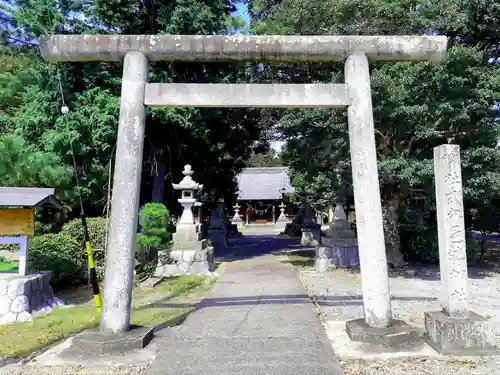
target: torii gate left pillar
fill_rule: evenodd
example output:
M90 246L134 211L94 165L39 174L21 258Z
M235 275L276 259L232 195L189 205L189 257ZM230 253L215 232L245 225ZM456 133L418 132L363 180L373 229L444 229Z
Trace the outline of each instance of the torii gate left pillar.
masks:
M50 61L124 61L124 65L110 227L110 236L107 253L101 333L119 334L129 331L136 230L145 123L145 106L168 107L348 107L349 130L356 208L359 221L358 236L363 294L364 325L371 329L384 331L392 326L390 299L377 170L368 60L441 60L446 52L447 38L442 36L184 36L174 35L152 36L130 35L55 35L41 42L41 50L44 58ZM346 84L253 85L249 84L169 84L147 83L148 60L189 61L345 61Z

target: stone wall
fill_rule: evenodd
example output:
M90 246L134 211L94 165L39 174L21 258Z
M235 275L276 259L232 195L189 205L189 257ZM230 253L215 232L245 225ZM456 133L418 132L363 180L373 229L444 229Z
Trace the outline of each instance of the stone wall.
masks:
M24 276L10 273L0 273L0 324L7 324L17 322L31 321L36 314L48 313L56 306L62 305L61 301L55 297L52 287L50 284L51 272L43 272Z

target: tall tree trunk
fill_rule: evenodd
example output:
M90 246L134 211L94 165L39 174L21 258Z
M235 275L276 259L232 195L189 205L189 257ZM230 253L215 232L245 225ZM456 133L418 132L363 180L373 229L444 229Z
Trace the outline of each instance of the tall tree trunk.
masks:
M163 203L164 194L165 180L166 164L161 160L158 164L157 175L154 176L151 203Z
M390 266L397 268L403 267L406 263L402 253L398 226L399 228L399 213L398 213L400 202L396 197L390 200L383 202L383 209L384 229L386 241L386 247L387 261Z

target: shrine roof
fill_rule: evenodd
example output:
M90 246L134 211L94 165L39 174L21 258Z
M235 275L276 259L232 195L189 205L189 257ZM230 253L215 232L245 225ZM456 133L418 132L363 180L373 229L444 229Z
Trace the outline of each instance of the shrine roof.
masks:
M53 188L36 188L4 187L0 187L0 206L34 207L43 205L47 203L61 209L62 205L55 197Z
M244 168L238 176L238 200L278 200L282 199L282 192L289 193L293 191L290 180L289 169L288 167L265 167L261 168Z

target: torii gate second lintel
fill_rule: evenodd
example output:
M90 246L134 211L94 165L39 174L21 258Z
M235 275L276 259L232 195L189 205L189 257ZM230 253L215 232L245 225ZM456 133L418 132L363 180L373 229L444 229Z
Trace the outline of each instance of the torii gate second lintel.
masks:
M130 35L55 35L40 41L42 56L49 61L124 61L120 110L107 258L101 331L118 333L129 331L135 244L145 128L145 106L256 107L347 107L350 149L356 212L363 295L364 321L369 327L380 328L390 327L392 321L390 296L375 143L369 67L369 60L408 61L438 61L443 59L447 48L447 38L443 36L254 36ZM275 85L243 84L167 84L147 82L148 62L157 60L180 61L345 61L345 84Z

